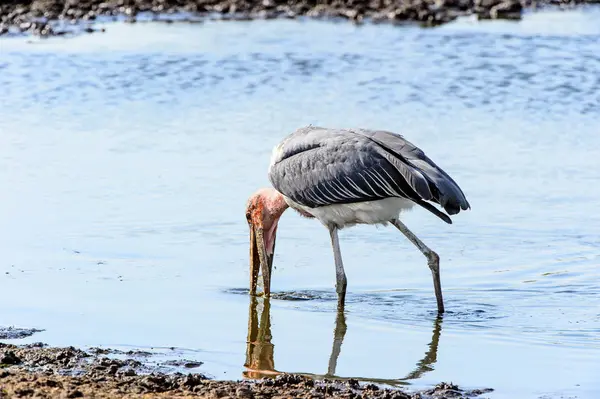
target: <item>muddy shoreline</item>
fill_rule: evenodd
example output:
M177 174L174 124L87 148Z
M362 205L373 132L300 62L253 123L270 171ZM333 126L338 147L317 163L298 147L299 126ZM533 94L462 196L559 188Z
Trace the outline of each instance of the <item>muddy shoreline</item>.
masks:
M309 0L284 1L280 0L68 0L3 0L0 4L0 35L13 34L28 34L47 36L96 31L95 22L119 19L129 22L158 20L168 22L201 22L207 19L221 19L244 20L283 18L295 18L342 19L360 23L366 21L377 23L391 23L414 22L427 26L434 26L449 22L460 16L475 15L481 19L520 19L524 9L548 6L570 7L579 4L600 3L600 0L325 0L321 1Z
M378 398L397 399L460 398L481 397L492 389L464 390L451 383L441 383L432 388L417 392L408 392L397 389L384 388L371 383L361 383L352 379L345 381L309 378L305 376L289 374L280 374L274 377L256 380L222 381L212 380L197 372L168 371L151 365L146 361L152 354L141 351L122 351L98 348L83 350L72 347L53 348L41 343L18 345L0 343L0 398L26 397L45 398L74 398L83 397L106 398L269 398L307 397L314 398ZM186 368L200 367L201 362L193 364L183 361L174 364Z

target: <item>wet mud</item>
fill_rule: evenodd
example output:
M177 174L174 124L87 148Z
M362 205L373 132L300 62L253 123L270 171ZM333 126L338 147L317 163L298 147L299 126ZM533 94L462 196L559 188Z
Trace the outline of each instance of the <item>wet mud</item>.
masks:
M405 392L398 389L384 388L372 383L362 384L355 380L315 379L300 375L280 374L273 378L263 378L258 380L224 381L209 380L204 374L175 372L171 373L152 371L143 362L133 358L118 359L106 357L107 352L94 349L87 351L71 347L63 348L50 348L40 343L27 345L0 344L0 398L76 398L80 397L101 398L284 398L292 397L329 398L377 398L398 399L479 397L490 390L464 390L453 384L443 383L422 392Z
M171 360L155 359L161 355L151 350L123 350L93 347L86 350L73 347L56 348L40 343L21 345L0 343L0 399L11 398L75 398L79 397L100 398L336 398L378 398L397 399L458 398L483 397L493 389L464 389L450 383L442 383L422 391L407 391L405 383L431 370L436 361L437 348L441 329L441 318L434 324L432 340L427 351L407 378L396 380L368 380L336 376L337 361L347 329L344 311L337 312L332 350L326 375L281 372L275 369L269 299L250 299L246 355L242 381L221 381L213 380L201 373L203 362L186 359L182 356Z
M479 396L483 391L466 392L452 384L441 384L429 390L418 393L408 393L390 389L382 389L374 385L360 386L357 382L315 381L306 377L285 374L273 379L264 379L256 382L248 381L231 382L206 380L200 375L193 374L185 375L113 376L79 376L41 375L20 371L5 371L0 371L0 398L26 397L45 398L77 398L81 397L102 398L217 398L369 398L403 399L466 398Z
M120 19L130 22L148 20L200 22L206 19L244 20L305 17L349 20L358 23L368 21L377 23L386 22L394 23L415 22L428 26L440 25L451 21L460 16L475 15L481 19L520 19L524 8L551 5L566 7L582 3L598 3L600 0L379 0L297 0L293 1L281 0L74 0L70 1L56 0L3 0L0 4L0 35L29 33L41 36L50 36L95 31L94 22L100 20Z

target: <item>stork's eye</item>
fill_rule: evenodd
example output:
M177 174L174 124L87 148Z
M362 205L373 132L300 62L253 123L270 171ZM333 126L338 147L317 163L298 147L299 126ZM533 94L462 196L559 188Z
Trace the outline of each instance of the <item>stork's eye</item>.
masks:
M246 218L249 224L251 221L251 213L249 212L246 213Z

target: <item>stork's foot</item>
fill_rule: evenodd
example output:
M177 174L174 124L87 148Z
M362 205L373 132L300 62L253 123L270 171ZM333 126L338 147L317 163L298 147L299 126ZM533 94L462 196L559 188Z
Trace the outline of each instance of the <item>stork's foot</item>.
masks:
M432 273L435 293L437 302L438 314L443 314L445 310L444 307L442 291L441 286L440 269L439 265L440 259L438 254L430 250L426 255L428 261L428 265Z

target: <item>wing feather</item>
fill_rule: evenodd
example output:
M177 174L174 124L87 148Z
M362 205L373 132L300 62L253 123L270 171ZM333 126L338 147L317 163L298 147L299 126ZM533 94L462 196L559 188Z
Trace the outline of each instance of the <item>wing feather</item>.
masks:
M470 207L460 188L451 178L418 148L399 135L391 132L360 129L344 130L323 128L310 126L299 129L287 137L274 149L268 176L275 189L298 203L310 207L317 207L335 204L369 201L391 197L399 197L409 199L422 206L448 222L449 218L426 201L430 201L440 204L450 215Z
M403 175L415 190L421 195L424 200L431 200L438 203L450 214L455 214L463 210L470 209L470 205L463 192L455 181L442 169L437 165L420 149L399 134L386 131L379 131L363 129L354 129L353 132L369 138L380 145L381 149L390 153L393 158L397 158L400 162L411 169L403 171ZM424 178L429 188L425 190L421 183L410 179L409 176L414 176L418 174ZM407 176L404 172L408 172Z

